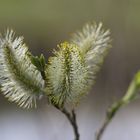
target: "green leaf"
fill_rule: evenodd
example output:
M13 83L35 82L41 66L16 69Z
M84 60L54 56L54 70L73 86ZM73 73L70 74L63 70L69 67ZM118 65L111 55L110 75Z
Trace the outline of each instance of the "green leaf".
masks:
M140 71L138 71L135 76L135 80L136 82L137 88L140 88Z
M40 72L43 79L44 80L46 81L46 77L45 72L46 67L45 56L44 58L43 54L41 54L40 57L36 56L31 56L31 59L32 65L33 63ZM46 83L46 82L45 81L45 83Z

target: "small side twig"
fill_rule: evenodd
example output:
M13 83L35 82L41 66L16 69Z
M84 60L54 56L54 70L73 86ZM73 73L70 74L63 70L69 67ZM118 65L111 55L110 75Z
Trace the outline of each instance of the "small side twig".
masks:
M96 136L96 140L100 140L105 130L108 125L109 121L110 120L106 119L103 124Z
M125 95L117 102L112 105L107 112L106 118L102 126L99 130L96 136L96 140L101 140L103 134L109 124L116 114L120 109L121 107L131 102L136 99L137 95L138 90L139 92L139 86L138 88L136 77L134 77L134 78L130 84L130 86L129 86L127 91Z
M76 116L74 109L73 109L71 113L66 110L66 108L59 108L58 106L54 106L59 110L66 116L70 123L72 127L74 132L75 138L74 140L80 140L80 136L77 123Z
M122 105L122 103L123 102L119 101L115 103L115 105L114 103L110 109L109 107L109 110L107 112L106 118L98 132L96 136L96 140L101 140L101 138L104 132L111 121L116 114L119 110Z

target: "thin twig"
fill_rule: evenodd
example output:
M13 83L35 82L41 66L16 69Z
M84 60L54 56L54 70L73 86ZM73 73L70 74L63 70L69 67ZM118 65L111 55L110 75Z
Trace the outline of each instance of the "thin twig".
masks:
M73 122L73 127L75 135L75 140L79 140L80 139L80 135L79 135L77 122L76 117L75 111L73 110L72 109L72 114L73 118L72 116L73 120L72 118Z
M106 119L103 124L96 136L96 140L100 140L105 130L109 123L109 121L110 120Z
M73 109L71 113L69 112L64 108L59 108L58 106L54 106L59 110L66 116L70 123L73 129L75 137L74 140L80 140L80 134L79 134L77 122L76 117L75 111Z
M107 112L106 118L102 126L99 130L96 136L96 140L101 140L103 134L107 127L110 123L111 121L119 110L120 110L121 107L135 100L136 98L137 93L139 89L137 86L135 78L134 79L130 84L126 93L120 100L112 105Z
M106 114L106 118L102 126L99 130L96 136L96 140L101 140L101 138L103 134L107 127L110 123L116 114L120 109L120 108L128 103L129 102L124 102L123 98L124 99L123 97L122 99L121 99L117 102L112 105L108 110Z

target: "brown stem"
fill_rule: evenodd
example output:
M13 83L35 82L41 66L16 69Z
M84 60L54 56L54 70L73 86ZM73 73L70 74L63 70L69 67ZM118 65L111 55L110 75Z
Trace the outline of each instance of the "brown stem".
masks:
M116 114L123 105L123 104L122 100L121 100L117 102L112 105L107 112L105 121L104 122L102 126L99 130L96 136L96 140L101 140L101 138L104 132L111 121Z
M73 129L75 137L74 140L80 140L80 134L79 134L77 122L76 117L75 111L73 109L71 113L69 112L64 108L59 108L58 106L54 106L59 110L66 116L70 123Z
M101 140L101 138L104 132L110 121L107 117L106 120L104 122L102 126L99 130L96 136L96 140Z
M79 132L78 131L78 127L76 119L76 115L74 110L72 110L72 114L73 118L72 116L73 120L73 123L72 123L75 135L75 140L79 140L80 138Z

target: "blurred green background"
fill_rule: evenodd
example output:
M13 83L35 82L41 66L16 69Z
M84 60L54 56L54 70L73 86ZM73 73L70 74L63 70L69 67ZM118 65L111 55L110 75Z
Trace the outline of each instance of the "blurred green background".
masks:
M105 111L109 105L121 97L125 92L129 83L131 80L135 72L140 69L140 0L23 0L0 0L0 32L4 33L8 27L14 29L17 35L23 35L25 39L24 40L34 55L44 54L46 58L46 62L52 51L56 46L57 44L70 39L72 33L78 30L80 30L85 23L90 21L103 22L105 28L111 30L112 42L113 47L110 52L97 79L96 84L90 94L82 101L77 110L80 127L80 131L82 134L82 140L91 140L94 136L95 131L99 128L104 117ZM33 138L26 135L26 138L21 135L17 136L14 132L8 137L9 132L14 127L14 123L9 131L5 132L9 126L6 119L4 119L5 115L0 117L0 123L3 122L3 125L0 124L0 131L3 136L0 140L24 139L25 140L31 139L42 140L72 140L72 135L71 128L68 127L65 134L65 139L62 134L64 127L67 127L67 123L63 127L60 122L64 121L61 115L55 112L57 110L44 106L44 101L38 109L42 117L47 122L51 121L55 127L56 124L52 122L58 123L58 119L60 124L55 128L48 125L44 126L44 131L40 130L42 126L41 124L37 131L39 136L43 136ZM137 125L140 117L139 103L140 101L137 101L125 108L118 116L118 118L107 133L106 137L103 139L110 140L140 140L140 126ZM22 116L26 113L17 108L13 103L10 103L0 94L0 103L1 115L5 111L11 112L11 110L21 111ZM52 114L49 116L50 120L44 114ZM24 131L23 126L18 130ZM128 127L131 119L131 127ZM43 134L48 130L47 135ZM38 124L39 123L40 118L38 118ZM54 131L49 130L50 127ZM33 113L38 114L38 111ZM17 116L18 112L14 114ZM32 113L31 118L34 116ZM125 128L128 132L124 131ZM13 107L13 110L10 108ZM50 111L53 110L53 113Z

